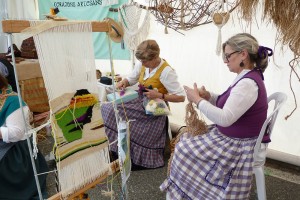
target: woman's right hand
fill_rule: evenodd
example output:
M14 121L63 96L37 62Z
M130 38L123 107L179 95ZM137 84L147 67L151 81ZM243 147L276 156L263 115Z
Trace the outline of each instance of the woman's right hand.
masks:
M200 87L202 88L198 88L199 93L200 97L201 97L208 101L209 100L211 96L209 92L206 90L204 86Z
M123 80L117 83L116 87L117 89L126 88L129 84L127 79L123 79Z

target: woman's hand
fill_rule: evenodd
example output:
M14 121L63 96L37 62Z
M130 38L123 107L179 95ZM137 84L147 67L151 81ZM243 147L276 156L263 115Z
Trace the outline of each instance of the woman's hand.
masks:
M195 103L197 106L202 99L203 101L203 99L200 95L200 91L198 90L197 85L198 84L194 83L194 87L193 88L187 87L189 86L184 86L185 91L188 99L189 101Z
M211 97L209 92L206 90L204 86L200 87L202 88L198 88L199 93L200 97L201 97L208 101L210 98Z
M146 92L142 93L147 96L148 99L151 99L162 98L162 96L163 96L161 92L160 94L157 90L153 89L149 89L145 88Z
M123 80L117 83L116 88L118 89L125 88L130 85L129 84L129 83L127 79L123 79Z

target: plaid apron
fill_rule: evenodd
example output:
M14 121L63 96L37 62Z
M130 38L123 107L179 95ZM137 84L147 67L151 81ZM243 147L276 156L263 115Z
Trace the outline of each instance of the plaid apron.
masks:
M161 190L166 190L171 199L203 199L207 200L240 199L248 199L250 193L252 177L253 159L253 154L256 138L248 138L244 139L234 138L230 138L220 133L215 126L210 126L207 134L201 136L189 137L186 133L181 137L180 141L176 144L174 156L172 162L170 175L163 183L160 187Z
M118 104L117 107L120 117L124 120L135 120L130 123L129 131L130 129L130 152L132 161L134 164L149 168L155 168L164 166L164 160L163 156L165 144L166 136L166 131L165 127L166 121L166 116L150 116L145 114L145 110L143 106L143 100L139 97L135 99L130 101L123 104ZM112 103L106 103L101 105L101 111L104 122L105 127L105 131L109 139L110 144L117 139L117 129L116 120L113 108ZM118 152L117 143L115 143L110 146L112 152Z

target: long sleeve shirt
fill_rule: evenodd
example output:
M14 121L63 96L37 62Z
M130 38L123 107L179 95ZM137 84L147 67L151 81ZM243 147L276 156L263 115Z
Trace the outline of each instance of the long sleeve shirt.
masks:
M251 70L243 70L234 80L231 85L234 85L238 81L237 85L231 90L231 93L224 106L223 109L216 107L216 101L219 95L210 92L211 97L209 101L203 100L198 104L198 109L210 120L214 123L224 127L227 127L231 125L239 119L255 102L258 96L258 87L256 83L251 79L247 78L240 80L244 75Z
M186 95L183 88L179 82L178 81L178 77L175 71L169 66L167 66L162 72L160 78L161 82L168 91L169 94L173 94L181 96L186 96ZM131 86L137 83L141 72L142 67L142 63L138 61L137 62L134 68L134 69L130 75L126 77L126 78ZM145 80L153 76L156 72L162 65L164 61L161 59L159 66L154 69L150 72L149 68L146 68L144 79Z
M25 140L26 138L25 133L25 129L23 117L21 108L20 108L16 110L7 117L4 124L2 125L0 129L1 131L3 142L9 143L12 142L17 142L21 140ZM29 108L26 106L24 106L23 109L26 118L25 120L28 127L29 125Z

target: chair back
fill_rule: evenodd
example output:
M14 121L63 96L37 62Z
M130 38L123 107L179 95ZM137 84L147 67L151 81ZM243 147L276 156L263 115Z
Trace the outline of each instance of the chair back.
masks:
M279 92L275 92L277 93L274 93L268 97L268 102L269 106L268 110L270 110L270 101L271 103L274 99L274 104L273 111L269 114L262 127L258 138L257 139L256 144L254 150L254 160L256 160L256 157L262 141L263 137L265 134L266 133L270 135L271 135L276 119L279 111L283 104L287 99L287 95L285 93Z

